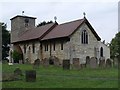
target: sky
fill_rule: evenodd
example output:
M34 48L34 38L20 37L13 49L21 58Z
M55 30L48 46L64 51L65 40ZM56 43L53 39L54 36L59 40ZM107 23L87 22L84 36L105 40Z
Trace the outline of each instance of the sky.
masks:
M32 16L37 18L36 21L36 25L41 22L44 21L50 21L50 20L54 21L54 16L58 17L57 18L57 20L56 20L59 24L75 20L80 19L84 17L83 12L87 13L86 14L86 17L97 33L101 38L103 42L104 39L106 42L110 42L111 40L115 35L118 31L118 2L119 0L81 0L44 0L40 1L36 0L22 0L18 1L12 0L1 0L0 3L0 12L1 10L0 22L3 22L7 24L7 29L10 30L11 30L11 25L10 18L11 18L17 15L22 15L22 11L26 12L23 14L27 16Z

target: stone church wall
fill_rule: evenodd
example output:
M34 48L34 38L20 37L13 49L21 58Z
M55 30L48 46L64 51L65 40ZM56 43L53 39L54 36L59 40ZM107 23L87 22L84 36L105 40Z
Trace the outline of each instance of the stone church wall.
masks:
M25 61L28 57L28 61L29 59L30 63L34 63L34 60L39 59L37 58L41 59L40 52L40 43L36 41L34 41L35 48L35 52L33 54L33 50L32 46L33 42L26 43L22 44L19 44L23 52L23 57ZM26 54L24 51L24 45L26 45Z
M80 58L80 60L81 62L79 63L85 63L86 61L85 62L86 56L95 57L95 49L94 49L97 45L98 47L98 41L97 40L91 31L86 24L84 24L80 27L82 28L80 28L72 35L71 36L70 41L72 48L71 46L72 51L71 49L71 54L72 56L70 57L75 58ZM81 41L81 36L82 30L87 30L88 34L88 44L82 44Z

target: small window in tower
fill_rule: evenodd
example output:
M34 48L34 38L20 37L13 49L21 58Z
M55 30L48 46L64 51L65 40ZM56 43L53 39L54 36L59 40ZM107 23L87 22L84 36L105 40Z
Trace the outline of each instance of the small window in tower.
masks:
M25 27L28 27L29 25L29 19L27 17L25 20Z

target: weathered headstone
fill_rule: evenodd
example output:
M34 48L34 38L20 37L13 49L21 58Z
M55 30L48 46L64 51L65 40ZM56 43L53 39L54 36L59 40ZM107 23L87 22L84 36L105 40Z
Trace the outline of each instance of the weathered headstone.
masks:
M99 67L104 68L105 66L105 58L104 57L100 57L99 62Z
M89 65L90 63L90 57L88 56L86 56L86 64Z
M50 59L46 58L41 61L41 62L43 66L47 67L49 64L49 60Z
M97 68L97 58L95 57L91 57L90 62L90 67L93 68Z
M63 69L65 70L69 70L70 68L70 60L68 59L64 59L63 62Z
M109 59L107 59L106 62L106 67L109 67L107 68L112 67L112 61Z
M81 68L86 68L86 63L82 64L80 64Z
M26 64L30 64L28 57L27 59L26 57L25 62Z
M118 68L118 59L116 58L114 58L113 63L114 63L114 67L117 68Z
M58 61L60 61L59 58L58 58L54 56L54 65L56 66L60 66L60 62Z
M52 65L59 66L60 65L59 58L55 57L56 56L51 56L49 59L49 64Z
M18 75L22 76L23 74L22 75L22 70L21 69L17 67L14 71L14 75L16 76L20 76Z
M36 59L33 64L33 68L38 68L40 64L40 59Z
M81 68L80 63L80 62L79 58L73 58L73 63L72 68L78 70Z
M29 70L27 71L26 72L26 82L35 82L36 80L36 71L34 70Z

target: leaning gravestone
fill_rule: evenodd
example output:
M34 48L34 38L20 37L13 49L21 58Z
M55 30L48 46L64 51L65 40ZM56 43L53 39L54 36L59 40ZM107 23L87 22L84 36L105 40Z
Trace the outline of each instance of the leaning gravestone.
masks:
M27 71L26 72L26 82L35 82L36 80L36 71L34 70L29 70Z
M38 68L40 64L40 59L36 59L33 64L33 68Z
M80 62L79 58L73 58L73 63L72 68L78 70L81 68L80 63Z
M64 61L63 59L63 69L65 70L69 70L70 68L70 60L69 59L65 59Z
M97 68L97 58L95 57L91 57L90 62L90 68Z
M104 57L100 57L99 62L99 67L104 68L105 66L105 58Z
M109 59L107 59L106 62L106 67L109 67L107 68L112 67L112 61Z

